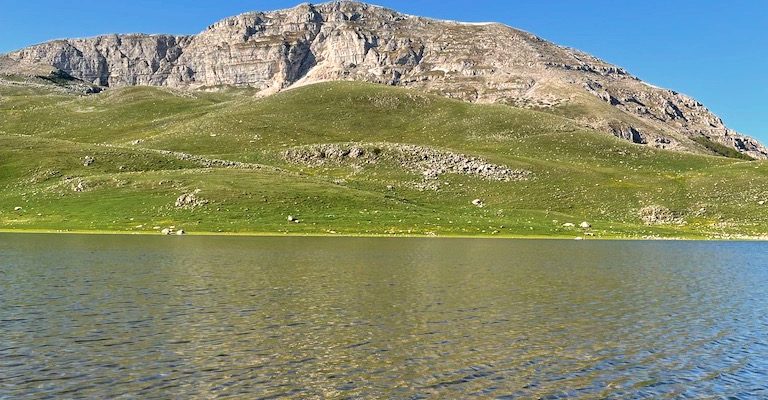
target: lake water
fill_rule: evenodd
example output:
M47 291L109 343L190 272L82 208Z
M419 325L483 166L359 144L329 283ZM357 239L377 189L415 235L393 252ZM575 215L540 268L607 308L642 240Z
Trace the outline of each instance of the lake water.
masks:
M768 398L768 247L767 243L643 242L429 239L184 237L1 234L0 239L0 398L410 398L705 398L709 397Z

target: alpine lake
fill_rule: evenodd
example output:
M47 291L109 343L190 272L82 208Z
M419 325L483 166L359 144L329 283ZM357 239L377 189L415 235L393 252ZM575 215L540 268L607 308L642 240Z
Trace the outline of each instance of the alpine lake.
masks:
M0 234L0 399L117 398L360 398L437 399L455 398L628 399L701 398L768 399L768 244L756 242L515 240L505 239L158 236L36 234Z

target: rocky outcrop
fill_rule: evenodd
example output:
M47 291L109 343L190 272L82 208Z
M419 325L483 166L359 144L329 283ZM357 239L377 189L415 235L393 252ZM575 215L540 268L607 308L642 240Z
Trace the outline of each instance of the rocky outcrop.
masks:
M512 169L505 166L494 164L480 158L427 147L407 144L387 143L329 143L290 148L283 153L283 157L286 161L314 166L323 165L327 163L344 164L360 164L390 161L409 171L418 173L428 180L438 179L442 174L455 174L471 176L486 180L507 182L523 180L530 177L531 171Z
M695 100L675 92L646 84L622 69L579 51L555 45L531 34L499 24L469 24L410 16L380 7L348 1L315 5L305 4L286 10L248 13L219 21L195 36L147 35L112 35L86 39L59 40L34 46L8 54L6 64L15 66L49 66L75 78L101 86L152 85L191 89L229 85L257 87L267 95L293 86L328 80L355 80L411 87L469 101L506 103L518 106L548 109L567 103L589 102L606 103L615 113L606 116L600 111L583 116L584 123L636 143L665 148L707 151L689 139L704 137L756 158L768 158L768 150L755 140L729 130L720 119Z
M180 208L193 209L208 204L208 200L203 199L198 196L201 190L195 190L194 192L190 193L183 194L178 197L175 203L175 208Z
M640 219L647 225L654 225L675 224L679 225L684 224L684 219L679 215L675 213L666 207L655 205L643 207L638 212Z

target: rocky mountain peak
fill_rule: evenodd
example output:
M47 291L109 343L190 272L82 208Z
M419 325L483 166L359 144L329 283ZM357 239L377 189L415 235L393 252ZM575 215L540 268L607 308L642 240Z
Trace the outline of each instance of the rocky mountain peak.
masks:
M316 5L305 3L289 9L266 12L250 12L218 21L197 35L187 36L161 35L110 35L84 39L58 40L33 46L13 52L0 59L0 71L15 73L22 70L39 71L51 68L83 81L105 87L148 85L189 89L212 88L226 85L255 87L267 95L295 86L330 80L355 80L416 88L445 96L473 102L494 102L564 114L585 124L639 144L686 151L711 152L721 146L758 158L768 158L768 150L755 140L728 129L718 117L692 98L644 83L624 70L583 52L550 43L532 34L500 24L479 24L437 20L406 15L381 7L354 1L333 1Z

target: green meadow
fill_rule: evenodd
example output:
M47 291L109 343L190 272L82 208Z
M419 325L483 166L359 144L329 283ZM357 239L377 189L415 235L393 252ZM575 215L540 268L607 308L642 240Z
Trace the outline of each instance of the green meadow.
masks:
M349 82L335 82L305 86L263 98L246 89L186 92L144 87L112 89L97 95L79 96L43 86L0 85L0 230L20 230L158 233L160 228L172 227L192 233L489 236L587 238L756 238L768 233L768 162L658 150L633 144L586 128L559 112L535 111L500 105L471 104L400 88ZM417 145L443 154L458 154L501 167L530 172L523 180L497 181L470 174L446 173L429 179L395 157L335 158L316 153L310 163L286 159L286 151L328 144L357 145L385 149L391 145ZM192 206L176 207L177 197L193 193L199 202ZM586 220L592 227L579 227Z

